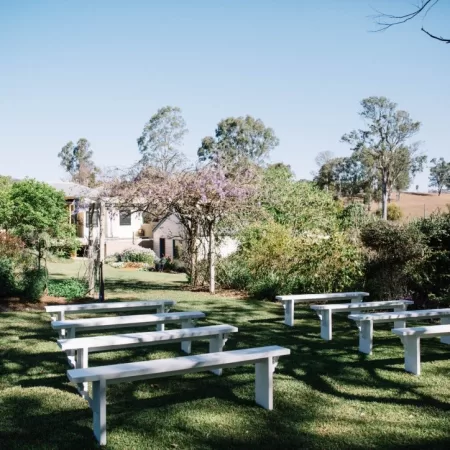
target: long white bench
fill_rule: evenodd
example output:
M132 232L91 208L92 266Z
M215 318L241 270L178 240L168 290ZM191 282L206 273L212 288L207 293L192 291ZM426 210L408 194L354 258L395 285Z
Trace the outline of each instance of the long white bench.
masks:
M109 317L80 319L73 320L55 321L51 323L52 328L56 330L60 333L59 337L62 338L61 330L66 330L69 339L75 339L77 330L82 330L86 331L112 329L131 327L138 327L147 326L170 323L181 323L181 328L192 328L195 326L194 321L205 317L204 312L195 311L190 312L184 312L136 315ZM182 341L182 348L186 353L190 353L191 341ZM73 357L73 351L68 349L68 355Z
M421 372L421 362L420 339L425 338L441 337L441 340L446 339L448 340L450 336L450 324L445 325L440 325L404 328L396 328L392 329L393 333L399 336L404 346L405 354L405 370L419 376ZM442 338L444 335L447 338ZM450 343L447 341L444 343Z
M226 324L193 328L189 328L161 331L100 336L76 338L72 339L61 339L56 342L61 349L66 352L71 351L75 351L75 357L69 356L69 362L73 368L88 368L88 363L89 353L108 351L129 348L190 341L206 339L209 339L209 352L212 353L222 351L230 333L238 332L238 328ZM214 374L221 375L221 369L215 369ZM88 386L80 386L80 390L85 392Z
M70 370L67 373L69 380L77 384L92 382L92 397L89 402L93 412L93 428L95 436L101 445L106 445L106 385L114 383L129 382L139 380L166 377L223 368L230 368L250 364L255 364L255 397L256 403L269 410L273 410L273 374L279 357L291 354L289 349L277 346L264 347L213 353L141 362L121 364Z
M161 313L168 312L172 306L176 304L176 302L171 300L160 300L156 301L141 301L119 302L107 302L83 304L55 305L46 306L45 311L51 314L52 321L54 320L61 321L65 319L65 314L97 313L112 312L137 311L143 311L156 310L156 313ZM157 329L162 331L164 328L164 324L159 324Z
M319 317L321 321L321 337L326 340L332 340L332 314L338 312L346 312L368 310L393 309L395 311L405 311L408 304L413 304L413 302L408 300L395 300L391 301L364 302L358 303L337 304L321 305L311 305L311 309L313 309Z
M394 323L394 328L406 328L406 321L417 320L422 320L440 318L441 320L441 324L446 324L450 323L450 308L445 309L437 309L410 311L405 311L386 313L356 314L349 315L349 319L354 320L359 328L359 351L367 354L371 354L373 345L373 327L374 323ZM446 343L450 343L450 339L448 342L442 341Z
M294 307L296 303L309 303L315 301L323 301L346 300L351 300L352 303L358 303L363 301L365 297L369 296L369 293L365 292L347 292L343 293L336 293L314 294L288 295L276 296L276 300L282 303L285 313L285 319L284 323L289 326L294 326Z

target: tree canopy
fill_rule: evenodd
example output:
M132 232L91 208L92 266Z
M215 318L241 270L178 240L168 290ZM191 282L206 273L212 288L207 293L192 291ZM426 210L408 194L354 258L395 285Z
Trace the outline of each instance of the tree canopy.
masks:
M142 154L141 163L146 166L152 166L167 172L172 172L184 164L185 157L179 148L182 146L184 137L188 132L185 121L181 113L181 109L177 107L167 106L158 110L145 125L142 133L137 141L140 153Z
M438 195L441 195L442 190L445 186L450 189L450 163L445 161L442 157L438 159L434 158L429 162L433 165L430 167L429 184L430 187L434 187L438 190Z
M78 140L76 145L71 141L64 146L58 154L60 160L60 164L71 176L72 181L86 186L93 187L96 183L96 177L99 172L99 168L95 166L93 159L93 153L90 142L84 138Z
M238 163L244 159L253 163L259 164L265 161L269 154L275 147L279 145L279 141L275 134L273 129L265 126L261 119L256 119L249 115L242 117L230 117L219 122L214 137L209 136L204 138L200 147L197 152L200 161L206 161L210 160L223 163Z
M421 170L426 159L424 155L419 154L419 144L407 145L408 140L420 130L420 122L412 120L408 112L397 109L397 104L384 97L370 97L361 101L362 108L360 115L366 124L366 128L352 131L342 137L342 141L350 144L355 155L365 162L365 166L371 166L378 171L382 197L382 217L387 220L387 208L389 193L404 172L415 173Z

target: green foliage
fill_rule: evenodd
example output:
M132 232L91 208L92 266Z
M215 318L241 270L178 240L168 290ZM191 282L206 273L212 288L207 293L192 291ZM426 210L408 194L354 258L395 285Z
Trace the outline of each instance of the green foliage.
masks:
M177 107L166 106L160 109L153 115L145 126L141 136L137 139L139 150L142 156L141 163L152 166L166 172L172 172L182 164L185 158L179 149L183 142L184 137L188 131L184 120L181 113L181 109Z
M156 259L156 255L153 250L145 248L135 247L137 248L129 248L116 255L118 262L135 262L146 263L150 265L154 264Z
M390 221L399 221L403 216L403 212L400 206L394 203L389 203L387 209L387 220ZM382 213L381 209L376 211L376 216L381 217Z
M92 160L93 152L90 147L90 142L86 139L82 138L78 140L76 145L71 141L64 146L58 154L60 160L60 164L72 177L72 181L83 185L92 187L96 185L96 177L100 171L98 167L96 167Z
M355 228L359 229L371 220L371 216L366 210L363 204L359 203L350 203L341 210L339 217L343 229Z
M251 279L251 275L248 267L243 259L238 255L234 254L219 261L217 265L217 281L220 286L225 289L230 289L245 290L250 285Z
M266 127L260 119L256 119L248 115L244 117L230 117L219 122L214 137L209 136L203 139L201 146L198 150L198 156L200 161L214 160L224 163L237 163L244 160L259 164L263 162L268 156L271 151L280 143L272 128Z
M71 278L67 279L50 279L48 282L48 295L56 297L62 297L66 298L70 300L84 297L88 291L88 286L85 280L83 280L76 278Z
M64 194L45 183L29 179L12 184L9 197L13 208L8 221L8 228L11 233L21 238L27 246L36 252L39 264L44 255L45 250L52 246L58 246L75 245L75 228L69 224Z
M257 224L246 229L241 233L240 240L241 244L239 252L232 258L235 262L239 257L241 266L248 269L249 274L246 289L258 298L273 298L274 294L335 292L359 288L362 280L363 261L361 252L358 246L350 241L344 233L337 231L327 234L306 231L301 233L294 232L291 228L272 222ZM246 272L241 268L243 274L247 277Z
M17 291L17 287L14 270L14 265L11 259L5 256L0 256L0 297L7 297L15 295Z
M43 268L29 268L24 270L22 279L21 284L21 296L26 300L33 302L38 302L42 296L45 291L47 284L48 277L47 270Z
M314 230L331 231L337 227L339 206L334 200L332 195L317 188L313 183L295 180L294 175L288 165L276 164L268 167L263 173L260 197L260 203L263 208L273 220L282 225L292 227L294 231Z
M361 236L362 244L368 249L366 271L366 285L368 290L375 299L394 299L403 297L411 294L411 276L416 266L421 260L425 251L424 237L418 228L409 224L401 225L383 221L370 222L362 229Z
M4 176L0 176L0 229L8 229L10 217L12 213L12 206L10 197L10 193L12 185L12 181L11 177Z
M434 158L429 162L433 165L430 166L429 183L430 187L434 187L437 189L439 196L441 193L443 188L446 187L450 189L450 163L445 161L442 157L438 159Z
M394 189L403 185L405 181L405 174L412 175L421 171L426 160L426 156L418 153L418 144L407 145L407 141L419 131L421 122L413 121L408 113L397 109L397 104L384 97L369 97L361 101L361 110L360 115L367 125L365 130L355 130L343 136L342 140L350 144L354 152L354 156L366 166L368 173L377 171L382 193L382 218L387 219L388 194Z

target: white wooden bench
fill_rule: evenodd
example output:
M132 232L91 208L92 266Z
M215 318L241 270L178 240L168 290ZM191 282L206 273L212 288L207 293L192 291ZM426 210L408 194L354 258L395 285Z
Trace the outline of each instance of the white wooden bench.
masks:
M410 311L404 311L389 313L353 314L349 315L349 319L354 320L359 328L359 351L371 355L373 343L373 327L374 323L385 323L394 322L394 328L406 328L406 321L415 320L422 320L440 318L441 320L441 324L446 324L450 323L450 308L445 309L437 309Z
M192 328L195 326L194 321L205 317L204 312L195 311L190 312L184 312L136 315L108 317L80 319L59 321L53 321L51 324L52 328L56 330L60 333L59 337L62 338L61 330L66 330L69 339L75 339L77 330L82 330L86 331L112 329L131 327L138 327L147 326L170 323L181 323L181 328ZM182 341L182 348L186 353L190 353L191 341ZM68 356L73 356L73 350L67 350Z
M311 305L311 309L313 309L319 317L321 321L321 337L326 340L332 340L332 314L338 312L346 312L368 310L393 309L395 311L402 311L406 310L408 304L413 304L413 302L408 300L394 300L392 301L387 301L367 302L340 304L318 305Z
M139 347L207 339L209 339L209 352L212 353L222 351L230 333L238 332L238 328L227 324L190 328L161 331L100 336L76 338L72 339L61 339L56 342L62 351L75 351L75 357L68 356L69 362L73 368L88 368L88 363L89 353L108 351L120 349ZM221 375L221 369L215 369L214 374ZM80 386L80 391L86 391L88 386Z
M69 380L77 384L92 382L92 397L89 402L93 412L93 428L95 436L101 445L106 445L106 388L107 384L135 381L139 380L166 377L223 368L229 368L251 364L255 364L255 397L256 403L269 410L273 410L273 374L279 357L291 354L289 349L277 346L264 347L213 353L187 356L174 358L87 368L83 369L72 369L67 372Z
M45 307L46 312L51 314L52 321L54 320L61 321L65 319L65 314L97 313L112 312L137 311L143 311L156 310L156 313L161 313L168 312L172 306L176 304L176 302L171 300L160 300L156 301L141 301L119 302L107 302L83 304L53 305ZM164 328L164 324L159 324L157 329L162 331Z
M284 323L289 326L294 326L294 305L297 303L309 303L315 301L323 301L346 300L351 300L352 303L362 302L365 297L369 296L369 293L365 292L347 292L343 293L336 293L314 294L288 295L276 296L276 300L282 303L285 311L285 319Z
M420 338L426 338L441 337L441 341L445 339L444 343L449 343L450 331L450 324L445 325L440 325L404 328L396 328L392 329L393 333L399 336L404 346L405 356L405 370L414 374L420 375L421 369Z

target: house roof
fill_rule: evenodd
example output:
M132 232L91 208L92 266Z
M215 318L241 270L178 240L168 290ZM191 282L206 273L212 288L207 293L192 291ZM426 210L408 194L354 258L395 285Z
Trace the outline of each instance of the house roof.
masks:
M82 197L87 198L96 198L99 193L97 189L93 189L76 183L70 182L64 182L58 181L60 182L53 182L47 183L56 189L64 192L65 196L71 198L80 198Z

